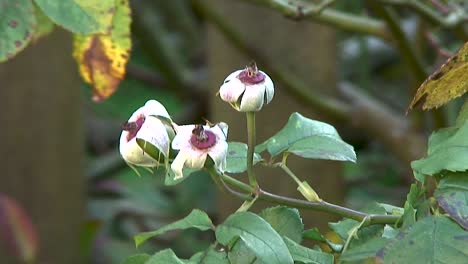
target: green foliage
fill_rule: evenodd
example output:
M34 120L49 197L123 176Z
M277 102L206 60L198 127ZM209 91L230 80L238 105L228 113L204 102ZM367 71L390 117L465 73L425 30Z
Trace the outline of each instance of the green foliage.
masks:
M185 264L185 262L178 258L176 254L174 253L172 249L166 249L156 253L148 259L145 263L146 264Z
M115 0L103 0L99 1L85 0L63 0L59 1L39 0L35 0L36 3L49 18L57 24L74 33L84 34L101 33L106 33L110 31L110 27L115 10Z
M283 206L278 206L269 208L263 210L259 215L263 218L277 231L280 236L289 238L291 240L297 243L301 243L302 239L302 235L304 228L304 226L298 210L294 208L290 208Z
M334 260L333 255L308 248L300 245L294 241L286 237L285 236L284 240L292 257L294 261L298 261L303 263L320 264L333 264Z
M227 161L226 172L231 173L241 173L247 171L247 146L245 143L235 142L228 142L228 148ZM259 154L254 153L254 164L255 164L262 160Z
M189 215L182 219L173 223L158 229L154 231L142 233L134 237L135 243L137 247L143 243L150 238L164 233L168 231L183 229L194 228L204 231L214 228L213 224L210 219L208 215L204 212L195 208Z
M37 23L34 14L34 6L30 0L20 0L16 1L6 0L0 0L0 62L10 59L26 47L34 35L35 29Z
M468 170L468 147L468 122L463 122L465 123L458 128L453 128L455 127L440 130L432 135L429 140L428 155L426 158L412 162L412 169L424 175L436 175L446 170L455 172Z
M440 207L442 207L449 216L464 228L468 230L468 172L462 173L451 173L440 180L439 184L434 195Z
M293 113L284 127L272 137L256 147L256 151L261 152L267 150L273 157L285 151L305 158L349 161L356 162L356 155L352 146L343 141L333 126L325 123L307 118L298 113Z
M239 212L228 217L225 222L216 228L216 237L219 242L226 246L236 239L242 240L246 245L262 262L272 264L281 264L294 263L286 245L279 234L262 218L250 212Z
M203 252L200 252L196 254L190 258L190 264L230 264L227 254L225 251L219 251L217 250L212 246Z
M132 256L131 256L124 260L121 264L145 264L148 259L150 259L151 256L147 254L137 254Z

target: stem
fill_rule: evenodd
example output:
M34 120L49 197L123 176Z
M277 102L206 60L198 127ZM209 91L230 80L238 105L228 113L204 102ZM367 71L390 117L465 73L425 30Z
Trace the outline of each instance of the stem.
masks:
M250 185L254 190L259 188L255 174L253 170L254 150L255 150L256 138L255 116L255 112L246 112L247 122L248 143L247 162L247 172L249 180Z
M376 224L388 224L392 225L397 223L401 216L389 215L384 215L368 214L343 207L323 201L313 202L286 197L281 196L267 192L263 190L259 189L259 194L258 199L282 205L293 207L313 210L325 212L338 215L355 220L360 222L364 221L364 226ZM248 185L224 174L220 176L223 181L224 182L241 190L245 193L240 193L228 188L227 189L230 193L242 199L254 199L254 197L250 196L246 193L253 193L254 189Z

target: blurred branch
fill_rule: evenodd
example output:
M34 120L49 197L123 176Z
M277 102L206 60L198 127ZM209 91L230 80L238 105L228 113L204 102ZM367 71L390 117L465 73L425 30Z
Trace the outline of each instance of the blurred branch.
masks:
M282 84L285 89L298 100L328 116L336 119L337 122L349 122L354 126L374 136L395 154L404 164L408 164L413 160L421 157L425 148L424 138L413 130L404 118L395 113L382 103L368 96L352 85L347 85L342 91L346 97L346 101L341 101L311 90L310 87L297 77L289 73L289 69L284 69L277 63L273 63L266 57L254 48L248 45L242 35L238 32L220 16L208 6L199 1L193 1L194 8L217 28L231 43L242 52L257 60L276 81ZM408 144L402 144L399 142L405 142Z
M295 4L291 1L265 0L245 0L243 1L256 3L260 5L267 6L278 11L287 17L298 20L306 18L310 20L344 30L365 34L372 35L387 40L391 40L391 36L388 31L385 25L382 21L368 17L360 16L342 12L328 8L325 8L319 4L314 4L310 2L302 2L299 4Z
M191 81L191 73L180 54L169 41L167 32L147 1L132 1L133 21L133 30L138 38L142 40L141 43L146 46L146 49L152 58L157 64L163 73L173 85L176 89L181 86L184 86Z
M449 13L448 15L444 16L438 13L438 12L431 8L421 1L417 0L379 0L380 2L391 5L408 7L423 17L430 22L436 25L446 28L453 28L463 23L468 22L468 17L465 11L461 8L456 9Z
M218 14L207 5L198 0L192 1L195 10L197 11L210 22L237 48L245 54L247 54L253 58L278 82L285 86L288 91L299 100L311 106L337 120L345 120L349 118L348 114L349 110L346 104L331 97L312 91L308 85L285 69L278 63L271 63L264 55L257 51L254 47L247 45L245 40L239 32L238 32Z

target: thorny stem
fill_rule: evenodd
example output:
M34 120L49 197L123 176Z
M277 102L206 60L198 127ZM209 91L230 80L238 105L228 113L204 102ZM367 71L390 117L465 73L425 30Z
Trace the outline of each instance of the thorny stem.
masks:
M247 172L249 180L250 185L253 189L254 193L259 188L255 174L253 170L254 151L256 142L256 137L255 116L255 112L248 112L246 113L247 123L248 142L247 163Z
M392 225L397 223L401 216L391 215L387 215L369 214L343 207L323 201L311 202L282 196L270 193L261 189L258 189L258 199L282 205L293 207L325 212L332 214L338 215L358 221L363 222L363 226L378 224L387 224ZM252 187L225 174L223 174L218 176L220 176L225 185L226 190L230 193L244 200L250 200L255 198L248 194L255 192ZM226 185L230 185L236 187L243 192L238 192L231 189Z

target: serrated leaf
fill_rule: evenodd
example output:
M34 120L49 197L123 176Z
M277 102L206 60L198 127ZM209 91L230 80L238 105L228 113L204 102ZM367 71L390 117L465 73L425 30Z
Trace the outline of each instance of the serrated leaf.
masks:
M458 130L450 129L445 129L438 133L434 134L431 141L429 141L429 153L427 157L419 160L414 161L410 164L414 170L425 175L435 175L445 170L455 172L468 170L468 163L466 162L468 159L468 141L466 140L468 137L468 122L465 122Z
M15 55L26 47L32 38L36 24L36 20L34 14L34 6L30 0L20 0L16 1L6 0L0 0L0 62L13 58Z
M132 256L131 256L124 260L121 264L145 264L148 259L150 259L151 256L147 254L137 254Z
M31 219L20 205L14 200L6 195L0 194L0 238L9 249L16 254L17 257L25 263L32 263L36 258L38 251L38 238L37 233L32 223Z
M238 142L228 142L228 148L227 161L226 172L231 173L241 173L247 171L247 152L248 148L246 144ZM262 160L261 156L254 152L254 164L255 164Z
M298 261L307 264L334 264L334 259L333 255L315 250L302 246L289 238L285 237L284 240L292 257L294 261Z
M112 19L111 27L109 32L105 34L85 35L74 35L74 48L73 55L78 64L80 73L85 82L89 84L93 87L93 100L99 102L104 100L114 93L125 76L126 69L126 65L129 59L131 46L131 38L130 31L131 15L128 0L119 1L115 0L115 14Z
M437 200L438 204L442 207L449 216L464 228L468 230L468 173L451 173L440 180L434 195Z
M176 254L174 253L172 249L165 249L156 253L148 259L145 263L146 264L185 264L185 262L178 258Z
M307 118L298 113L293 113L290 117L286 125L277 133L272 137L256 147L256 151L260 152L267 150L273 157L285 151L307 158L356 161L356 156L352 146L342 140L334 127L328 124Z
M465 263L468 258L468 232L446 217L442 216L434 216L425 218L401 232L389 243L378 253L378 257L386 263L408 263L421 264L432 263L436 264L455 263Z
M204 231L211 229L214 229L213 223L211 221L208 215L204 212L195 208L189 215L182 219L173 223L160 228L154 231L141 233L135 236L134 240L137 247L143 243L147 240L153 237L164 233L169 231L182 229L195 228Z
M58 1L42 0L34 0L44 13L55 23L74 33L84 34L101 33L109 33L112 23L112 19L116 11L115 4L115 0L101 0L97 1L91 0L62 0Z
M262 262L270 264L293 264L292 258L282 238L264 219L250 212L239 212L228 217L225 222L220 225L216 228L216 237L219 242L224 245L228 245L231 241L237 237L243 241L246 245Z
M277 206L269 208L263 210L259 215L264 219L277 231L279 235L283 237L287 237L297 243L301 243L302 239L302 235L304 228L299 212L296 208L290 208L283 206Z
M448 59L440 68L427 78L424 82L418 89L415 96L412 101L409 108L413 108L419 101L424 101L423 110L436 108L462 95L468 91L468 42L466 42L455 55Z

